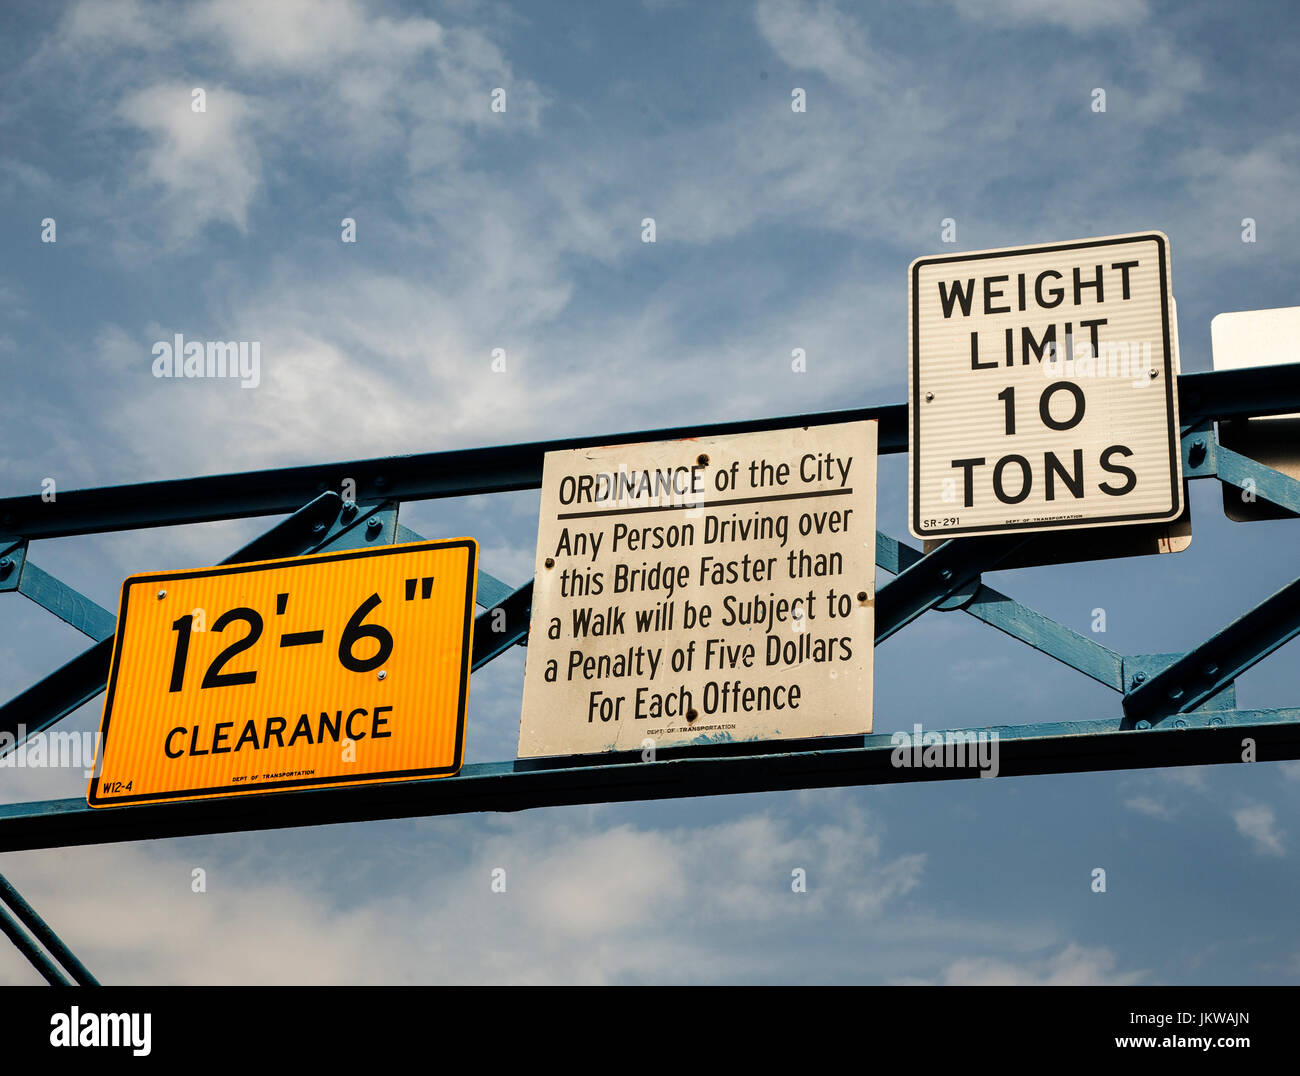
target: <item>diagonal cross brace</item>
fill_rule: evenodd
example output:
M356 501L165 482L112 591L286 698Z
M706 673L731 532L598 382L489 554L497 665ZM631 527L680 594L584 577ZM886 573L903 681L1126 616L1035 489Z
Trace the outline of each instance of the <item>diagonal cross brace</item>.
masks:
M532 579L475 618L472 650L471 669L476 670L517 644L526 641L530 625L533 584Z
M115 634L116 616L78 591L43 570L25 557L17 574L16 584L13 588L82 633L98 642Z
M1147 720L1155 723L1165 716L1194 710L1247 670L1300 633L1300 579L1296 579L1206 640L1130 691L1122 702L1127 721Z
M5 877L0 876L0 914L10 910L60 965L61 969L53 965L47 956L31 943L31 939L22 934L10 919L4 931L51 985L68 985L62 974L67 973L77 985L88 986L100 985L93 975Z
M491 609L505 602L515 590L499 579L480 569L477 573L476 594L476 605L486 609ZM396 529L394 541L399 544L426 541L424 537L407 527L399 524Z
M1041 614L993 588L983 584L977 576L948 598L933 605L939 609L960 608L969 615L1077 670L1118 692L1123 692L1123 658L1120 654ZM876 561L878 566L896 575L922 560L924 555L905 543L878 531Z
M72 985L62 970L29 935L25 932L6 907L0 904L0 933L5 935L51 986L68 986Z
M1214 451L1218 476L1223 482L1250 491L1254 496L1300 514L1300 481L1250 458L1217 444Z
M877 645L944 600L977 582L982 572L987 571L1024 544L1026 538L1009 538L998 535L946 541L934 550L904 566L901 543L894 559L901 570L893 579L878 589L875 608L875 641ZM878 536L877 548L879 557L881 540Z

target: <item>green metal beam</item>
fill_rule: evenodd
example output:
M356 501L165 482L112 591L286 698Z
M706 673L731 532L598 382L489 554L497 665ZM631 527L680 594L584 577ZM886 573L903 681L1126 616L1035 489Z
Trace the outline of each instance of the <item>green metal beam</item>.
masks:
M76 590L27 560L22 567L18 591L82 633L97 641L111 637L115 632L116 616Z
M1224 482L1245 490L1250 490L1258 498L1300 514L1300 482L1276 470L1219 445L1215 450L1218 477Z
M918 768L898 765L897 733L868 736L722 744L660 749L654 762L643 762L639 751L620 754L465 765L457 776L442 779L228 797L173 803L91 809L82 798L0 805L0 852L423 816L521 810L564 805L640 801L816 788L978 778L978 767L941 766ZM983 735L994 745L999 777L1186 765L1241 764L1242 738L1254 739L1260 763L1300 757L1300 709L1188 713L1185 727L1127 728L1123 718L934 731Z
M1299 577L1226 626L1209 639L1178 657L1159 672L1146 678L1125 695L1123 703L1126 716L1133 720L1143 719L1154 723L1163 717L1187 712L1200 706L1261 660L1300 634L1300 581Z
M1085 674L1118 692L1123 692L1123 656L982 583L976 576L953 594L959 599L950 605L951 597L933 605L935 609L960 609L975 618ZM886 534L877 532L877 566L896 575L920 562L925 557L920 551Z
M340 489L350 480L364 499L415 500L528 489L540 486L543 458L548 451L603 445L714 436L865 420L879 421L879 450L883 455L907 449L907 407L892 405L650 430L601 434L596 436L378 458L62 492L50 503L37 494L0 499L0 532L34 539L292 512L320 492ZM1190 426L1207 420L1300 412L1300 364L1181 375L1177 382L1181 420Z

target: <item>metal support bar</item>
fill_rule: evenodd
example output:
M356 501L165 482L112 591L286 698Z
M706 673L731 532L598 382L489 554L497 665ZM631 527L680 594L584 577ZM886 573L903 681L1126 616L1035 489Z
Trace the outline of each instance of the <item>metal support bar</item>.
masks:
M893 575L898 575L924 557L922 552L887 534L877 531L876 540L876 565Z
M17 749L31 736L46 729L94 698L105 689L111 660L112 637L98 643L0 706L0 756Z
M296 508L290 516L220 562L225 565L299 555L312 547L322 529L327 529L341 511L342 501L338 494L325 492Z
M1054 658L1118 692L1122 691L1123 656L985 585L981 585L965 609L968 614Z
M320 492L342 488L345 479L352 479L363 499L391 498L402 501L537 488L540 484L543 458L547 451L603 445L713 436L873 419L880 422L878 449L883 454L907 451L907 406L895 405L752 420L402 456L61 492L56 502L43 502L39 494L0 499L0 531L29 538L63 536L290 512ZM1182 420L1190 425L1203 420L1300 412L1300 364L1293 365L1179 375L1178 387Z
M1123 691L1123 656L1111 650L982 583L977 578L963 589L961 604L952 606L1104 684L1117 691ZM897 575L924 559L921 552L891 536L877 532L877 566ZM947 599L933 606L938 609L950 607Z
M476 597L476 603L479 607L490 610L503 604L516 591L510 585L480 569L477 574Z
M1183 428L1181 435L1182 466L1184 479L1212 477L1216 474L1216 456L1217 442L1214 434L1213 423L1208 420L1200 420Z
M27 560L22 567L18 591L82 633L97 641L111 637L115 632L116 616L76 590Z
M515 645L526 640L530 624L533 581L510 593L505 599L475 618L472 652L471 669L476 670ZM497 631L500 621L497 610L504 612L504 630Z
M945 766L916 769L895 764L896 748L889 733L869 736L660 749L655 762L642 762L639 750L610 756L468 764L453 778L94 809L81 798L0 806L0 851L79 845L486 811L515 811L550 806L663 799L979 777L979 769ZM997 737L998 776L1231 763L1241 765L1241 736L1254 737L1261 762L1300 757L1300 709L1188 714L1188 727L1123 731L1122 718L965 730Z
M906 449L907 415L905 404L792 417L773 418L372 459L92 489L60 492L57 502L43 503L39 495L0 499L0 531L29 538L64 536L288 512L319 491L341 488L345 478L354 480L360 499L389 497L402 501L528 489L540 486L544 455L547 451L643 441L729 435L801 425L819 425L867 419L880 420L879 450L895 453Z
M360 505L346 501L342 502L335 520L321 527L321 536L318 543L300 552L311 553L345 550L392 544L397 540L399 503L390 499L376 504Z
M499 579L480 569L477 573L476 596L476 603L480 608L490 609L500 605L513 593L514 589ZM420 542L426 539L409 528L399 525L397 529L396 543Z
M0 932L3 932L45 979L50 986L69 986L73 985L50 958L21 927L10 914L7 908L0 906Z
M1247 481L1253 483L1253 492L1259 498L1300 514L1300 483L1289 476L1220 445L1215 448L1218 476L1223 482L1245 489Z
M1251 667L1300 633L1300 579L1296 579L1212 636L1130 690L1122 702L1126 719L1132 721L1143 719L1155 724L1163 717L1194 710Z
M13 590L18 589L23 565L25 564L28 544L26 539L0 538L0 591Z
M977 581L980 575L1020 547L1028 539L1008 536L993 535L946 541L931 552L914 561L877 591L875 611L875 642L879 644L926 611ZM901 542L898 557L902 559Z
M1286 414L1300 409L1300 364L1270 366L1180 374L1177 379L1180 421L1187 426L1194 426L1201 421Z
M1123 659L1123 692L1127 693L1184 657L1184 653L1169 653L1126 655ZM1230 682L1217 692L1211 695L1194 709L1200 711L1218 711L1233 710L1237 709L1235 683ZM1151 721L1139 720L1136 724L1137 728L1151 727Z
M36 938L63 967L79 986L96 986L100 985L93 975L31 906L18 892L7 879L0 875L0 900L7 905Z

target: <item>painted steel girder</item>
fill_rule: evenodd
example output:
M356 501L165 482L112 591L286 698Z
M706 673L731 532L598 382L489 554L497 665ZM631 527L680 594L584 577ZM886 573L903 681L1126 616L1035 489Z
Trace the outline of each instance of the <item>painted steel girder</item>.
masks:
M639 753L464 765L458 776L441 779L96 809L80 798L0 806L0 852L411 817L529 809L564 805L638 801L799 789L979 778L981 770L970 767L909 768L895 765L896 747L889 733L866 736L660 749L654 762L643 762ZM1255 739L1260 763L1300 757L1300 709L1188 713L1185 728L1125 729L1121 719L978 728L967 731L997 736L999 776L1212 764L1243 764L1240 751L1243 735Z

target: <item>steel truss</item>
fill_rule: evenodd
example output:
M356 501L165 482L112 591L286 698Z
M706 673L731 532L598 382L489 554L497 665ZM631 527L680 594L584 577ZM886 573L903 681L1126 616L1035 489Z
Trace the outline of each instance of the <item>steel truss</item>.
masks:
M817 414L395 457L74 491L47 503L39 495L0 499L0 589L23 594L96 641L81 654L0 707L0 732L15 751L26 737L45 730L105 690L116 616L41 569L28 558L29 544L38 539L287 513L292 513L223 564L422 539L397 521L400 502L539 488L546 451L876 419L882 455L908 450L905 404ZM1028 544L1049 542L1052 537L1013 535L947 541L928 554L885 534L878 534L876 563L894 577L876 591L876 642L881 642L929 610L962 611L1109 687L1121 697L1118 714L1098 720L998 726L999 773L1005 776L1241 761L1243 739L1254 740L1259 761L1300 758L1300 709L1239 710L1234 680L1300 632L1300 576L1186 653L1122 655L983 584L982 575ZM889 734L761 743L707 744L659 750L652 762L635 753L466 764L456 778L307 790L176 803L91 809L82 798L0 805L0 852L416 816L527 809L547 806L977 777L977 767L899 768ZM1300 365L1181 375L1178 380L1184 477L1253 486L1259 497L1300 514L1300 482L1217 444L1214 422L1300 411ZM514 588L480 571L472 663L474 670L527 639L533 582ZM2 877L0 896L77 983L95 980ZM51 983L67 981L1 905L0 926ZM355 483L356 503L338 496L345 480Z

